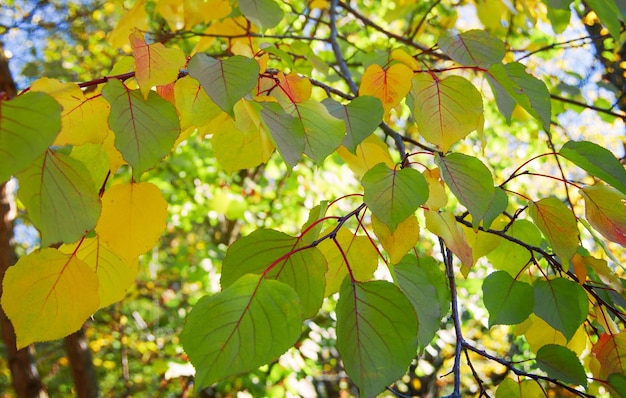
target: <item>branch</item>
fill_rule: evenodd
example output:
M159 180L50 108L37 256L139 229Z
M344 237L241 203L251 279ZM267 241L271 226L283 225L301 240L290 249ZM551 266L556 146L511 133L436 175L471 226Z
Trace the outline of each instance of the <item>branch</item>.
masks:
M336 9L338 4L338 0L332 0L330 7L330 35L329 40L339 68L344 79L348 85L351 91L354 95L358 95L358 88L353 79L350 71L343 56L343 53L337 40L337 16Z
M464 342L461 327L458 305L456 284L452 258L452 254L445 244L442 238L439 238L439 241L444 262L446 270L446 275L449 282L449 287L451 294L452 320L454 324L456 341L453 370L454 376L454 391L448 398L460 398L461 362L461 353Z
M613 116L621 119L626 123L626 115L622 113L618 113L611 110L590 105L577 101L559 96L554 94L549 94L552 99L575 105L585 108L593 110Z

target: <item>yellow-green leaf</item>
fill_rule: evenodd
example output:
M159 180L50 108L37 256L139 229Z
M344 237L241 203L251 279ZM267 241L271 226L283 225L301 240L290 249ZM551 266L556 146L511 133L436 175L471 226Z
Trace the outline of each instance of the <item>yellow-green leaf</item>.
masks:
M426 228L433 233L443 239L449 249L461 260L462 264L461 271L466 278L473 263L473 259L472 250L466 240L461 227L457 222L453 214L446 212L440 212L425 210Z
M180 137L188 137L196 129L198 129L199 135L203 136L214 132L209 129L210 122L217 118L223 112L209 97L197 81L189 76L186 76L176 82L174 87L176 108L180 115L180 121L182 133Z
M564 267L568 270L570 261L579 246L577 222L575 217L569 208L559 200L553 197L541 199L539 202L529 202L529 211L531 216L552 247L555 253L559 256Z
M65 254L53 249L47 248L22 257L15 265L7 270L3 282L2 307L15 328L18 349L38 341L47 341L61 338L78 330L83 324L99 307L98 288L98 279L96 273L89 266L72 254Z
M597 230L607 239L626 247L626 196L617 190L602 184L597 184L593 186L584 188L580 190L585 202L585 207L586 217L590 224Z
M153 183L136 183L112 185L105 193L102 199L102 213L96 227L96 231L104 243L116 254L128 262L134 261L136 257L146 252L156 244L165 228L167 216L167 204L159 189Z
M94 228L100 214L100 201L97 188L93 181L87 168L79 161L59 152L48 150L44 155L34 162L23 172L18 175L19 185L18 195L24 204L33 223L41 232L41 243L44 247L57 242L71 243L76 241L89 231Z
M419 132L427 141L440 147L444 153L448 151L452 145L465 137L471 132L480 128L483 120L482 96L470 81L459 76L452 76L442 79L428 73L420 73L415 75L410 97L411 101L410 107L417 123Z

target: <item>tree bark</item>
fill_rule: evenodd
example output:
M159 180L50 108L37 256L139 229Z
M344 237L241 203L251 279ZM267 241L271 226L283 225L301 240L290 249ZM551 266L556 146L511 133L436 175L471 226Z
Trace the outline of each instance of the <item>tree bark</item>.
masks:
M32 346L17 351L15 332L13 326L2 309L0 309L0 326L4 343L6 347L6 356L12 376L12 382L17 397L49 397L40 379L31 354ZM8 268L15 263L15 255L12 244L13 232L13 226L11 212L12 195L8 190L7 182L0 184L0 281L2 281ZM8 60L5 55L1 41L0 44L0 101L14 97L16 93L16 87L8 67ZM0 297L2 294L2 287L0 283Z
M90 351L89 350L88 341L85 336L83 327L80 330L70 335L65 338L65 344L75 384L76 392L76 396L80 398L95 398L99 396L98 388Z

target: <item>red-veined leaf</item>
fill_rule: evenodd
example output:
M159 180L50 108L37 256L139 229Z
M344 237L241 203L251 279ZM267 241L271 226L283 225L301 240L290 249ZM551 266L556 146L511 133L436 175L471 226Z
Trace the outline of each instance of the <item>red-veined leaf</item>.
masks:
M447 29L438 40L438 44L441 50L448 55L459 64L487 68L492 64L500 62L505 54L505 49L504 44L501 40L490 35L487 31L481 30L471 30L457 34L453 33Z
M626 196L614 189L601 184L597 184L593 186L584 188L580 190L585 202L586 217L590 224L597 230L607 239L620 244L626 247Z
M413 76L413 71L408 67L401 63L396 63L385 69L374 63L368 67L363 75L359 91L359 96L372 96L378 98L382 103L384 110L385 118L391 109L398 105L401 101L409 92L411 88L411 79Z
M583 288L575 282L561 277L557 277L550 280L545 280L541 279L536 281L533 286L534 298L534 313L544 320L554 328L562 333L568 341L572 338L580 326L587 318L588 310L587 296Z
M529 202L529 212L535 223L544 235L550 244L554 252L559 256L564 267L568 269L570 260L579 246L578 235L577 220L568 207L559 200L553 197L541 199L539 202Z

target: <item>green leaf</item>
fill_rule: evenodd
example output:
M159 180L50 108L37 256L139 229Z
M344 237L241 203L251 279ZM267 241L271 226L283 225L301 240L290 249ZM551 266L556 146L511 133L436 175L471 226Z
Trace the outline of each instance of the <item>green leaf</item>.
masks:
M444 79L439 79L428 73L418 73L413 78L409 105L418 126L418 131L427 141L440 147L443 152L447 152L453 144L466 137L469 133L482 127L483 115L482 96L470 81L459 76L451 76Z
M585 208L586 218L592 226L602 234L606 239L620 244L626 247L626 195L623 194L612 188L600 183L590 187L583 188L579 191L585 200Z
M559 257L564 268L568 269L569 263L579 246L577 222L576 218L571 211L566 205L556 198L552 197L542 199L536 202L529 201L529 213L550 244L553 250Z
M99 217L101 207L98 191L87 168L79 161L64 154L49 150L18 175L19 183L19 189L18 196L25 206L31 220L41 233L41 245L44 247L57 242L73 243L95 227Z
M607 380L614 393L617 394L618 398L626 398L626 375L619 373L614 373L609 375Z
M178 116L174 106L155 92L151 91L145 100L139 90L130 90L120 81L112 78L103 89L102 94L111 105L111 109L108 121L111 129L115 134L115 145L125 159L133 168L133 175L136 179L144 172L154 166L169 153L176 139L180 133L180 128Z
M299 121L304 132L304 153L319 163L339 147L347 130L343 121L332 116L322 104L314 100L306 100L301 102L291 104L286 110Z
M554 344L548 344L541 347L537 353L536 360L539 368L546 372L549 377L569 383L586 387L587 381L585 370L577 356L574 352L563 346Z
M62 107L50 96L41 92L28 92L11 100L0 100L0 156L2 160L0 164L0 184L8 179L13 175L23 170L38 157L42 155L53 142L61 128L61 115Z
M357 282L351 283L347 278L341 287L340 296L336 309L337 317L337 348L343 361L347 373L359 388L362 397L374 397L388 385L403 374L416 354L418 325L414 310L409 300L394 284L384 281Z
M263 28L271 28L277 25L282 19L284 14L282 9L272 0L239 0L238 4L241 11L246 18L256 25Z
M377 218L389 227L390 231L394 231L399 223L416 211L419 206L426 202L428 195L428 185L423 175L413 168L407 168L396 170L388 168L384 163L379 163L367 172L361 180L364 187L364 201Z
M305 147L304 128L298 119L285 112L279 104L268 102L262 104L261 116L266 124L275 143L285 162L293 168L300 160Z
M455 34L450 30L446 30L439 39L438 44L441 50L451 58L462 65L473 66L478 66L484 68L488 68L491 64L498 63L502 60L505 54L504 43L499 39L492 36L487 32L483 30L471 30L459 34Z
M551 117L551 108L550 95L544 83L533 76L525 72L525 66L517 62L513 62L505 65L499 64L494 64L489 67L487 76L490 83L495 92L496 100L498 107L507 120L509 121L514 107L514 103L518 104L535 118L541 122L545 130L549 132Z
M189 75L199 81L203 88L212 100L223 110L233 116L233 110L235 103L248 93L256 86L258 77L259 69L258 63L253 59L238 55L230 57L226 59L219 59L213 58L203 53L198 53L191 58L188 65Z
M569 141L560 149L559 154L587 172L591 175L600 179L612 186L624 194L626 194L626 169L610 151L594 143L586 141Z
M579 326L583 323L587 316L588 310L587 296L583 288L578 283L559 277L549 280L538 280L533 284L534 308L534 313L548 323L555 329L561 331L568 341L573 337Z
M522 268L526 266L531 259L531 252L527 249L515 243L503 238L499 238L500 242L494 250L487 254L488 261L497 269L507 271L511 276L516 277L519 275L523 279L529 277L524 274L520 275ZM540 232L535 225L530 220L520 219L515 221L507 231L507 235L532 245L539 246L543 240Z
M489 229L493 221L501 214L505 211L508 205L508 196L504 190L498 187L496 187L494 191L494 195L491 200L489 207L483 219L483 226L485 229Z
M477 227L488 211L495 194L493 179L489 170L479 159L471 156L459 153L452 153L444 157L437 155L435 157L435 162L440 168L442 177L444 181L462 205L466 207L472 216L473 227Z
M445 275L436 261L432 257L418 258L413 255L407 255L393 268L396 282L412 304L419 320L418 336L421 346L427 346L440 328L440 321L447 312L450 304L450 295Z
M253 370L260 366L276 359L296 342L301 332L301 311L297 294L286 284L273 280L262 279L257 275L248 275L243 276L227 288L212 296L206 296L199 300L190 313L180 336L183 347L196 370L195 383L198 391L225 377Z
M621 28L621 24L624 20L623 15L618 6L616 1L608 0L589 0L585 3L595 12L599 19L607 28L612 37L619 42L620 40Z
M344 138L342 143L350 152L355 153L358 145L366 138L371 135L382 121L383 115L383 109L381 101L378 98L370 96L361 96L354 99L346 105L344 105L330 98L323 100L322 104L327 108L331 115L344 121L346 128L347 134Z
M301 228L302 234L303 234L300 238L303 243L309 244L318 239L322 230L323 226L323 222L318 222L317 221L323 218L326 214L328 207L328 201L324 200L309 211L309 215L307 221ZM313 225L316 222L318 223L313 226Z
M327 268L326 259L317 247L310 248L293 254L289 254L302 246L302 242L295 238L275 230L259 229L233 243L228 250L222 264L221 284L224 289L236 282L239 278L248 273L263 274L272 264L276 263L273 267L264 277L277 280L286 284L293 288L299 296L303 311L304 318L309 318L316 314L322 303L325 285L325 275Z
M483 283L483 299L485 306L489 312L489 325L490 327L496 324L507 325L515 325L524 321L533 312L533 289L529 284L515 280L505 271L496 271L488 276Z

